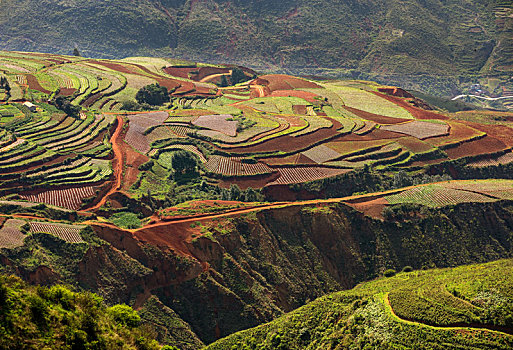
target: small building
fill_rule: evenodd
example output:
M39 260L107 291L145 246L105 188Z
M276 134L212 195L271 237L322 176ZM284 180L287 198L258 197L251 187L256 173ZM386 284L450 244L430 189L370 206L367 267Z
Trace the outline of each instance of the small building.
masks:
M23 105L28 108L32 113L36 112L37 106L32 103L28 101L26 102L24 102Z

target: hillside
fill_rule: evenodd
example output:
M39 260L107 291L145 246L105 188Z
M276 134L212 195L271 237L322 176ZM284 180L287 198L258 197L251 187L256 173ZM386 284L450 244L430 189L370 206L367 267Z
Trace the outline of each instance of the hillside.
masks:
M76 222L73 226L65 221L47 221L37 216L49 215L43 211L3 204L2 211L9 211L10 217L0 231L3 247L1 251L2 271L18 274L32 283L51 283L61 282L101 294L109 304L126 303L137 308L142 319L157 331L159 341L185 349L197 349L229 334L270 321L325 294L352 287L361 282L378 277L387 269L447 267L512 257L512 242L511 201L497 197L512 198L513 186L511 182L483 181L453 181L442 184L417 187L424 195L412 194L412 187L386 193L320 201L275 204L266 207L214 213L203 217L193 214L147 224L139 229L123 229L101 220ZM441 185L456 189L437 203L433 202L433 188ZM482 194L474 193L479 188Z
M0 19L0 48L9 50L40 51L65 54L77 47L86 55L111 58L147 54L214 62L234 62L263 69L292 68L298 69L341 68L384 74L410 75L423 74L444 76L473 73L494 74L511 71L512 60L511 19L511 2L502 0L472 1L467 0L429 1L410 0L406 1L320 1L236 1L194 0L94 1L23 0L15 2L2 0Z
M140 318L134 310L125 305L116 305L109 308L104 304L102 299L95 294L82 292L76 293L60 285L55 285L49 288L29 286L17 277L0 275L0 348L5 349L39 349L43 348L62 349L124 349L143 350L160 349L159 344L153 340L148 339L143 329L139 327Z
M196 350L239 331L271 322L315 299L382 276L386 270L446 268L513 258L513 112L473 109L470 104L452 103L423 94L422 99L402 88L361 80L314 80L282 74L261 74L242 66L209 64L151 57L131 57L116 60L27 52L0 51L0 273L17 275L29 283L50 286L58 283L100 295L108 306L124 303L137 309L146 332L160 342L184 350ZM472 319L485 316L474 309ZM511 102L503 101L500 107L511 108Z
M513 345L513 320L511 315L513 306L512 275L503 273L512 269L512 260L504 260L489 264L466 266L452 269L406 272L400 273L396 276L362 284L351 290L328 295L313 302L270 323L235 334L206 347L210 350L239 349L375 349L510 349Z

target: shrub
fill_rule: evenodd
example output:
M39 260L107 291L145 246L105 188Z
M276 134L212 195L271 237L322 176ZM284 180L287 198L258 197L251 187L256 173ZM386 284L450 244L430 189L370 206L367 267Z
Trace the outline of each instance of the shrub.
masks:
M108 312L114 319L118 323L124 325L131 328L137 327L141 321L140 317L137 312L127 305L123 304L118 304L108 308Z
M384 272L384 276L387 277L391 277L395 276L396 272L394 269L388 269Z
M409 266L405 266L402 270L402 272L409 272L413 271L413 267Z

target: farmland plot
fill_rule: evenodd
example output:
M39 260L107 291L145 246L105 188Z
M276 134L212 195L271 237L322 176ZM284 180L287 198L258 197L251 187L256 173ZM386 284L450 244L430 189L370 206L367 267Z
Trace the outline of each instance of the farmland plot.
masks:
M234 120L227 120L234 117L231 115L208 115L204 116L201 116L191 123L194 125L223 133L234 138L237 134L237 128L238 122Z
M23 245L23 242L26 236L22 233L21 229L25 222L26 221L13 219L8 219L3 225L0 229L0 248L13 248L18 247Z
M335 83L328 84L323 85L335 92L342 100L346 106L367 112L387 117L407 119L413 119L413 116L405 109L370 92L351 87L340 86Z
M313 181L325 178L327 178L343 174L348 172L352 170L344 169L327 168L319 167L295 167L291 168L287 167L274 169L279 172L280 176L279 178L272 182L267 184L266 186L277 185L283 185Z
M380 127L385 130L404 134L415 137L421 140L434 137L449 135L449 126L445 124L434 123L422 121L411 121L413 122L402 123L404 124L388 125Z
M341 157L342 155L336 151L330 148L325 145L319 145L301 153L318 164L330 161Z
M82 200L86 198L92 197L95 193L95 187L91 186L86 186L84 187L46 191L31 195L21 195L21 197L31 202L44 203L72 210L78 210L82 205Z
M469 166L476 167L478 167L497 166L501 164L504 165L508 164L513 163L513 152L509 152L496 158L481 159L468 163Z
M392 204L411 203L423 205L431 207L441 207L449 205L453 205L466 202L492 202L496 200L480 194L439 185L431 185L429 186L422 186L407 190L398 194L391 195L386 197L387 201Z
M258 162L254 164L242 162L243 158L239 157L226 157L214 155L207 160L206 166L207 170L213 173L220 174L224 176L232 177L241 176L251 176L263 174L268 174L273 172L273 170L265 164Z
M39 232L51 234L69 243L80 243L84 242L79 232L87 226L74 225L70 225L57 223L41 222L33 221L29 222L30 228L30 233L39 233Z

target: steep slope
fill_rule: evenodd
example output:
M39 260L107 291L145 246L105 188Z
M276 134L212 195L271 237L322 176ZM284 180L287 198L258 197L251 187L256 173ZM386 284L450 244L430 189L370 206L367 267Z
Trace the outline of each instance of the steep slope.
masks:
M140 308L142 318L159 330L159 340L187 349L198 349L202 343L210 343L221 337L267 322L314 299L331 292L351 288L360 282L377 277L390 267L399 270L408 265L418 269L425 267L444 267L511 257L513 253L512 240L511 202L497 201L490 203L465 203L437 209L398 205L410 215L392 216L385 221L368 217L342 203L296 206L261 210L253 213L216 218L192 219L183 223L170 222L133 231L126 231L107 224L93 224L94 231L86 230L82 234L87 243L69 244L45 233L28 235L22 247L1 250L2 271L18 274L34 283L63 281L84 289L98 292L110 303L125 302Z
M511 271L513 263L510 259L488 264L468 266L452 269L408 272L396 276L362 284L352 290L328 295L309 304L268 324L232 335L207 347L212 350L234 349L432 349L510 349L513 345L513 319L511 315L513 304L512 286L513 278Z
M434 74L477 73L486 65L489 74L499 64L501 70L508 69L511 58L509 33L511 29L510 2L489 0L478 2L468 0L390 1L353 0L335 1L281 1L195 0L91 1L24 0L15 2L2 0L0 20L0 49L37 50L52 52L70 53L75 45L87 55L104 56L118 56L144 53L157 53L200 60L234 61L264 68L286 67L291 68L341 67L383 73L420 74Z

